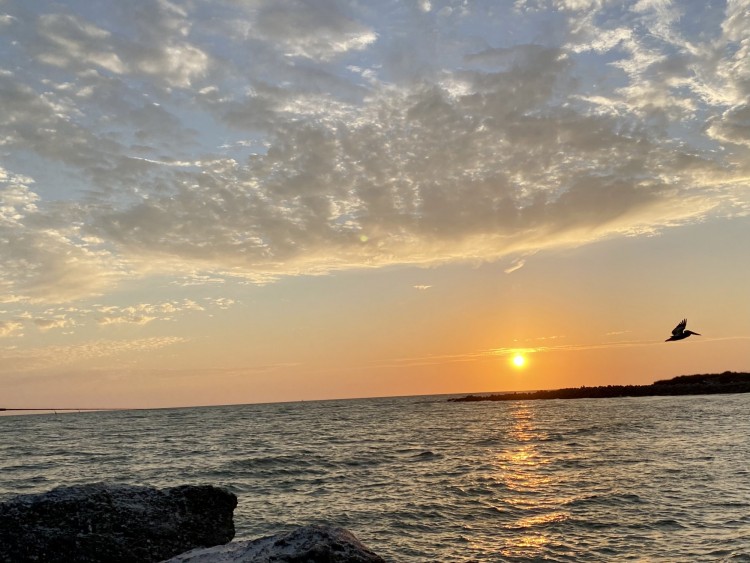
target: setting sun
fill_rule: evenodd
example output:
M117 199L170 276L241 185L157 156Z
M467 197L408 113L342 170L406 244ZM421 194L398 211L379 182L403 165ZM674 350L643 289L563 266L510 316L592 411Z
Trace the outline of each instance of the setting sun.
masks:
M519 354L514 355L512 359L512 362L515 367L519 368L523 367L526 363L526 359L522 354L518 353Z

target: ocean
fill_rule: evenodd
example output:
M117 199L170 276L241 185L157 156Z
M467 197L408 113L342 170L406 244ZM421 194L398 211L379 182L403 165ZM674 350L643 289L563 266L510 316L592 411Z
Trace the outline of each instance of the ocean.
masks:
M229 488L240 498L235 514L236 539L249 539L290 529L301 524L324 523L345 527L381 556L393 562L614 561L750 561L750 394L732 395L464 403L449 403L446 396L367 399L194 408L0 417L0 501L22 493L42 492L60 485L104 481L151 485L212 484Z

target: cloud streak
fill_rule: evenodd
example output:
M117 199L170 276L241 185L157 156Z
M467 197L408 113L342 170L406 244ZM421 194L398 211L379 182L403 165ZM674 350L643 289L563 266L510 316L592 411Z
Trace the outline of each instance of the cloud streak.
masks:
M123 354L140 354L164 348L185 341L182 337L153 337L127 340L96 340L81 344L64 346L56 345L22 349L10 348L0 349L0 368L7 373L23 374L51 368L58 369L62 366L83 362L90 362L105 358L117 357Z
M236 304L235 300L227 298L203 298L198 301L185 298L181 300L172 300L153 303L137 303L130 305L113 305L95 304L83 307L71 306L27 309L20 306L9 307L0 314L0 338L20 337L24 335L24 329L32 327L44 333L52 331L70 331L74 329L95 325L101 328L122 325L137 325L141 326L154 322L169 322L177 320L191 313L210 313L220 310L225 310Z
M532 346L524 345L487 349L461 353L397 358L371 364L364 367L373 369L390 368L401 368L481 361L485 361L494 357L510 357L520 354L540 354L560 352L576 352L594 350L606 350L645 347L664 345L664 341L644 340L623 340L597 343L571 344L563 344L548 346ZM706 338L700 341L704 343L724 341L750 340L750 336L735 336L731 337Z
M746 15L738 4L717 7L696 3L696 11L641 2L629 4L620 17L607 5L560 2L543 9L535 2L518 2L489 13L474 5L458 10L447 3L426 2L381 13L340 2L193 2L184 4L150 0L133 5L112 2L90 10L80 1L64 6L6 1L0 10L4 61L0 68L0 149L4 155L0 172L0 285L9 299L40 303L71 301L103 294L131 278L167 273L186 283L232 276L262 283L284 276L401 264L426 264L520 256L507 271L521 268L525 256L544 248L583 244L610 236L634 236L709 218L750 213L748 99L750 92ZM544 40L521 33L512 41L495 30L543 24L549 31ZM102 323L149 322L155 314L138 310L102 317ZM56 327L54 319L41 319L39 328Z

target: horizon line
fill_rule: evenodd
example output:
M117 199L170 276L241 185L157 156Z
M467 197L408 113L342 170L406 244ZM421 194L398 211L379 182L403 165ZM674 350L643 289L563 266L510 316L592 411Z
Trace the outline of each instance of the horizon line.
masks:
M6 408L0 407L0 412L21 411L33 411L37 412L52 411L85 411L89 412L104 411L167 410L197 408L212 408L257 405L289 404L294 403L362 400L377 399L387 399L468 395L479 393L502 394L515 394L532 393L542 391L560 391L569 387L558 387L560 388L530 389L511 391L507 390L481 391L471 391L406 395L383 395L360 397L323 398L307 399L296 399L275 401L238 403L229 403L194 405L132 407L111 407L95 408L89 407L73 408L69 407L63 408ZM681 374L667 379L674 379L680 377L695 375L720 375L726 373L750 373L750 371L743 371L725 370L720 372L704 374ZM616 384L620 386L648 386L664 379L658 379L649 384ZM594 385L589 387L607 387L607 383L603 385ZM585 385L574 388L590 386Z

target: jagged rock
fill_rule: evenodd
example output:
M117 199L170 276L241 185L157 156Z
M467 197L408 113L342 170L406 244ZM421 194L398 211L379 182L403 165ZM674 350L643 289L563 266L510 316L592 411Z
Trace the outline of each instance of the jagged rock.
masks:
M228 543L234 536L233 511L237 504L237 497L227 490L211 486L181 486L159 490L148 487L97 483L93 484L58 488L46 493L20 496L0 504L0 561L7 563L41 562L48 563L143 563L160 561L192 549Z
M193 550L173 558L164 563L385 563L384 559L367 548L350 532L342 528L322 526L304 526L290 532L248 541L236 542L213 548Z

